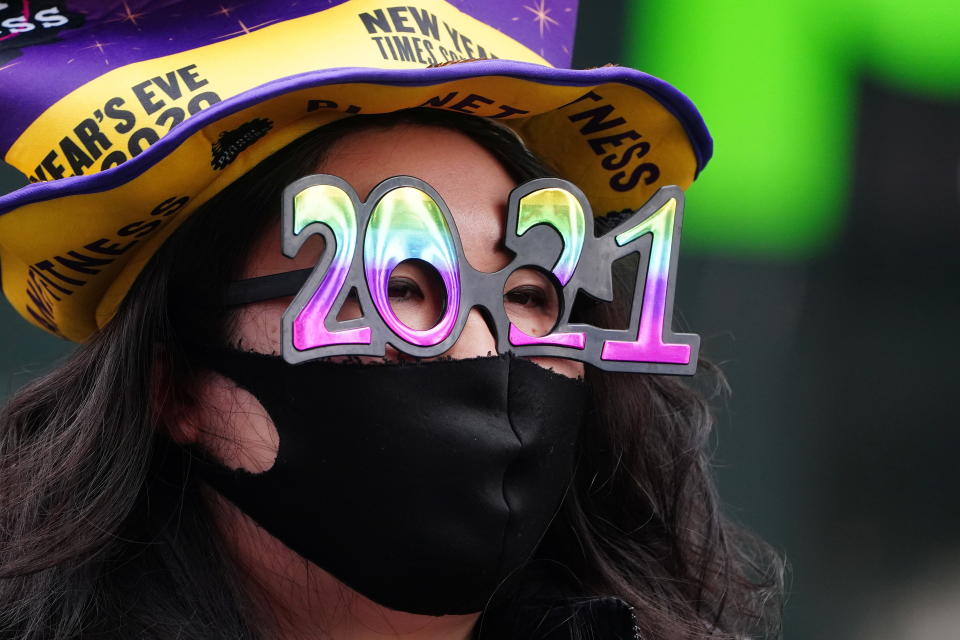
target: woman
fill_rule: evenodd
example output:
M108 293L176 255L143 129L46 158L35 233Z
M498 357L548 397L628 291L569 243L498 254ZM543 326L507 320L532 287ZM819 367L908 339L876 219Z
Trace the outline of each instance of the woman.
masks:
M720 517L704 453L710 418L702 398L675 378L606 372L565 358L538 358L536 367L499 358L489 319L472 309L456 342L437 361L425 363L388 347L383 366L365 359L303 365L326 386L343 379L388 381L347 399L350 383L337 393L289 388L302 379L266 355L281 352L281 315L291 301L288 296L231 299L238 283L314 265L328 247L307 242L292 260L279 255L279 208L283 187L302 176L321 172L343 178L362 198L383 179L410 174L433 186L451 211L469 264L490 273L510 261L502 243L509 190L528 180L554 174L504 126L479 118L432 109L339 120L296 139L262 161L203 205L153 254L116 311L62 366L15 395L1 417L0 626L5 637L26 638L440 638L735 638L775 630L779 578L777 561ZM489 536L445 535L424 544L455 512L472 519L482 503L442 502L457 472L441 465L454 451L427 459L432 440L411 440L441 410L470 423L452 379L485 382L504 372L503 385L526 384L551 398L531 413L555 412L542 429L576 421L579 437L558 436L536 462L542 466L569 439L571 477L539 478L533 485L532 540L516 546L522 528L487 548ZM530 268L516 272L504 287L504 309L512 322L534 336L549 331L558 314L557 289L546 275ZM409 261L393 272L389 285L391 308L411 328L429 327L443 310L440 285L421 264ZM398 504L361 490L408 482L401 466L393 476L375 463L379 449L409 446L410 461L448 471L419 495L401 491ZM583 304L573 309L577 320L611 328L628 323L630 282L620 282L619 305ZM301 484L255 484L299 453ZM312 472L309 462L344 474L359 469L348 483ZM482 578L490 555L518 557ZM372 312L348 299L338 320ZM483 443L480 435L457 461L475 462ZM323 403L287 416L277 404ZM480 475L497 464L493 456L476 464ZM410 581L410 563L429 577ZM315 443L291 454L289 441ZM582 428L578 412L580 393L586 396ZM330 535L339 545L311 543ZM619 218L597 222L612 229ZM368 431L378 419L387 429ZM405 567L404 581L390 574Z
M199 444L226 465L260 473L273 465L280 437L257 400L230 381L204 368L196 345L223 345L272 354L279 351L279 317L289 299L271 300L225 312L214 294L234 279L290 270L277 249L279 188L304 173L329 172L344 177L363 194L386 176L407 173L430 179L454 212L471 265L491 272L503 265L502 230L505 195L518 182L550 172L500 127L466 116L417 111L384 117L355 118L318 130L257 167L192 218L151 262L115 320L63 366L16 396L5 414L3 469L15 503L4 506L9 525L5 561L6 624L25 637L172 637L313 637L356 638L396 632L401 637L466 638L476 628L479 613L428 619L381 608L282 545L214 491L205 492L194 463L168 442ZM641 637L714 637L746 631L759 618L776 582L763 585L733 530L718 517L704 452L710 419L699 395L672 379L590 371L585 374L597 409L585 428L576 479L532 566L546 568L548 590L573 599L616 595L632 605ZM393 274L393 301L411 325L431 320L430 282L414 268ZM513 315L551 315L551 288L526 273L504 297ZM452 358L476 358L496 351L489 329L477 314L447 355ZM583 365L569 359L540 361L570 378L584 375ZM313 265L321 248L298 255L295 266ZM528 611L530 626L542 622L546 611ZM588 629L605 621L581 622Z

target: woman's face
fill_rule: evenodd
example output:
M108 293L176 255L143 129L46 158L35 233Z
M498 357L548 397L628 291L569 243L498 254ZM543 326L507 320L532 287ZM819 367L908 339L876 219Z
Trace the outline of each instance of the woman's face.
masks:
M382 180L401 174L421 178L437 190L453 215L467 260L479 271L493 272L507 265L512 257L503 245L507 198L516 183L491 153L466 135L450 129L412 124L399 124L390 128L368 129L346 135L333 145L315 171L344 178L363 199ZM229 465L255 472L268 470L275 459L279 437L265 410L251 394L212 372L200 380L200 395L206 408L198 408L200 415L192 416L193 428L186 426L184 439L198 441ZM553 328L559 309L558 293L545 275L529 268L516 271L506 282L504 302L509 319L531 335L543 335ZM418 263L403 263L392 273L390 285L391 303L398 317L413 329L431 328L441 311L442 286ZM280 354L281 317L292 298L282 298L244 306L238 310L229 340L234 347L271 354ZM279 219L253 246L242 277L248 278L313 267L324 250L323 238L316 234L306 241L295 258L287 258L281 253ZM443 356L460 359L496 354L495 340L479 310L473 309L458 340ZM538 364L570 377L583 377L583 363L559 358L533 358ZM361 316L358 305L348 300L338 317L344 319ZM399 359L405 356L388 347L386 359Z
M363 199L380 181L399 174L421 178L437 190L453 215L467 260L476 269L492 273L508 264L511 257L502 245L508 195L516 184L492 154L464 134L443 128L405 124L386 129L371 129L349 134L334 144L315 171L343 177ZM319 615L334 637L349 637L356 625L385 635L430 631L429 637L466 638L477 615L432 618L386 611L345 587L320 568L305 562L257 526L232 505L213 494L218 519L234 551L270 595L269 607L280 606L300 612L311 625ZM250 393L211 371L200 378L197 391L198 402L181 413L172 434L176 439L201 445L228 466L259 473L273 467L280 438L264 407ZM506 310L512 321L533 335L550 332L558 314L558 297L549 280L539 272L523 269L508 279L504 298ZM390 286L391 304L401 320L413 328L429 328L438 316L443 291L422 267L404 262L393 273ZM243 306L237 313L229 341L236 348L279 354L281 317L291 298L284 298ZM323 238L313 235L292 260L281 255L279 221L264 233L251 252L242 277L248 278L313 267L323 252ZM460 338L443 356L460 359L495 354L495 340L479 311L472 309ZM576 361L542 357L537 363L569 377L583 376L583 365ZM346 304L339 316L344 319L361 315L356 304ZM345 611L330 612L325 602L347 603ZM403 357L394 350L387 350L388 360Z

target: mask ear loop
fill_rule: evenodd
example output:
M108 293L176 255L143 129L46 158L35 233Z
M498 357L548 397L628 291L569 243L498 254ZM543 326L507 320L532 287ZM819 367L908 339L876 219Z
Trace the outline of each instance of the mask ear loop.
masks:
M226 286L226 290L220 299L223 307L234 307L274 299L296 295L306 282L313 269L313 267L251 278L232 282Z

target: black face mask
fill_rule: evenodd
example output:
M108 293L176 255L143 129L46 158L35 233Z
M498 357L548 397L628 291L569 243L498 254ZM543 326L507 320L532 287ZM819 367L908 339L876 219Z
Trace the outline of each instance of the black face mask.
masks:
M252 393L268 411L280 435L278 459L270 470L258 474L228 469L208 459L200 465L206 480L274 537L371 600L391 609L432 615L479 612L504 581L530 558L560 505L572 477L578 433L586 405L585 385L512 356L406 364L345 364L320 361L291 366L278 357L229 350L204 354L204 363Z

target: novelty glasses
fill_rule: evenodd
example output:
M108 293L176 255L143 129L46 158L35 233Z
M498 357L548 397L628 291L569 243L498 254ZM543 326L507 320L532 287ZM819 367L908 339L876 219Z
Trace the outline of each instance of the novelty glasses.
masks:
M569 358L607 370L692 375L696 370L700 336L672 331L673 300L684 196L678 187L662 187L641 208L598 238L594 232L594 218L585 195L569 181L551 178L534 179L514 189L509 197L503 245L513 256L508 265L492 273L475 270L466 259L454 219L439 194L424 181L408 176L392 177L380 183L363 203L350 185L333 175L310 175L293 182L283 192L282 249L285 256L295 257L307 239L318 234L325 240L324 253L314 268L232 282L226 294L227 304L236 305L296 294L282 318L282 355L291 364L332 356L384 356L387 344L413 357L438 357L455 344L473 308L481 310L494 334L498 353ZM629 327L612 330L569 321L578 293L598 301L613 302L612 266L618 259L638 253Z

